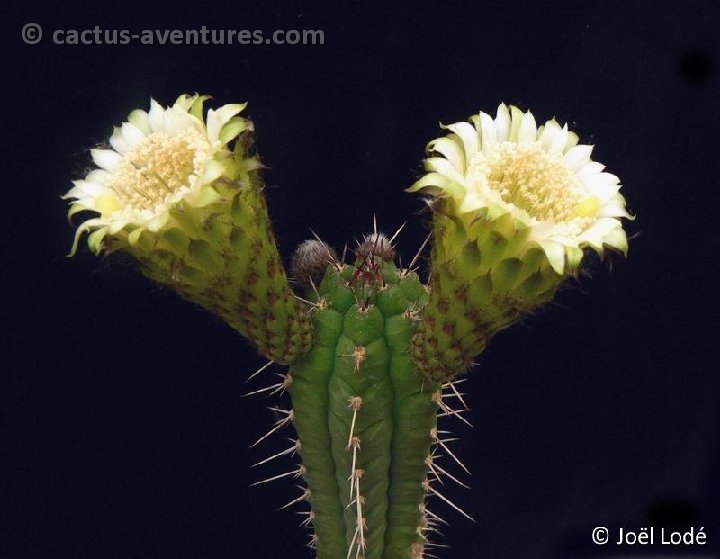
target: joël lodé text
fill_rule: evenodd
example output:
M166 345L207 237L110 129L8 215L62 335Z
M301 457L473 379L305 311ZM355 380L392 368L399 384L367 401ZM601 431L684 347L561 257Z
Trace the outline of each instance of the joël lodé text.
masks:
M647 527L643 527L638 530L628 530L621 527L619 530L616 545L652 545L656 544L663 545L705 545L707 542L707 537L703 527L697 528L693 527L687 530L674 530L666 528Z

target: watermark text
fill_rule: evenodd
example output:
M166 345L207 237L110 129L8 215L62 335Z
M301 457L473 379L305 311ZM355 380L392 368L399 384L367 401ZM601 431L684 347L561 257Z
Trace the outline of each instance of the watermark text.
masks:
M686 530L673 530L665 528L649 527L642 527L638 529L631 529L620 527L615 530L611 530L606 527L600 526L593 529L591 535L592 541L597 545L611 545L627 547L659 546L703 546L707 544L707 536L703 527L692 527Z
M258 29L211 29L204 26L194 29L145 29L141 30L117 29L106 29L99 26L83 29L54 29L46 32L38 23L26 23L21 30L22 41L28 44L38 44L46 38L56 45L68 46L91 45L181 45L198 46L223 45L325 45L325 34L323 30L297 29L280 29L269 31Z

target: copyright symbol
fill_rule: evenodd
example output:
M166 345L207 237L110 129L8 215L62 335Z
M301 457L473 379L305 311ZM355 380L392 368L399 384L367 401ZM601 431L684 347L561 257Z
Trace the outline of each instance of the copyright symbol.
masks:
M40 25L36 23L28 23L23 26L21 33L23 41L27 44L36 44L40 42L42 38L42 29Z
M595 527L592 532L592 539L595 544L599 545L603 545L608 542L609 534L607 527Z

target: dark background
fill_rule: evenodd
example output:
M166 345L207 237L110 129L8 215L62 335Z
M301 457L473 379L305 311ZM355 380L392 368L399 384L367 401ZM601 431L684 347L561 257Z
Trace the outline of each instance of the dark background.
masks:
M421 200L402 191L419 176L425 143L439 134L438 123L462 120L481 109L492 112L501 100L532 109L539 122L556 115L596 148L593 156L622 178L629 207L636 214L629 258L591 264L588 276L563 290L552 307L496 338L465 384L475 429L459 427L458 451L473 472L470 491L445 490L478 521L472 524L438 504L437 511L451 521L440 557L541 558L600 557L589 536L593 526L703 526L714 551L720 542L720 480L717 286L720 110L718 82L720 12L716 2L502 2L384 6L347 2L326 10L300 3L282 8L259 2L157 7L123 2L44 6L28 3L5 5L2 36L3 156L2 363L0 402L0 558L9 559L312 557L295 513L275 510L296 494L290 481L252 489L250 482L285 470L281 463L258 472L249 465L285 444L281 436L261 450L247 448L273 421L264 398L241 399L248 374L264 363L244 341L216 319L145 280L124 263L93 258L84 248L76 258L65 259L73 234L61 196L90 164L89 150L135 107L147 108L150 95L167 105L181 92L209 92L221 103L249 100L260 152L267 166L268 197L280 246L286 258L312 228L337 248L371 228L373 212L388 231L411 219L399 247L408 259L426 235ZM49 32L62 28L197 29L202 25L218 29L324 29L323 46L56 46ZM40 45L23 45L19 30L27 21L41 24L47 34Z

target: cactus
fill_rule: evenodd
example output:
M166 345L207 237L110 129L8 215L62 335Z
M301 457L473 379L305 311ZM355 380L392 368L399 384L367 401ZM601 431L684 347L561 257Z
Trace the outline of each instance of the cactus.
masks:
M428 509L428 498L435 497L468 516L437 489L440 477L465 485L438 461L439 455L465 469L437 428L438 415L462 416L445 401L450 397L465 405L455 383L493 336L551 299L559 286L580 268L584 250L628 249L621 219L628 217L617 179L590 159L590 148L553 120L538 128L531 113L501 105L494 119L485 113L447 127L451 133L428 144L427 174L407 190L423 192L432 211L430 280L425 286L414 269L421 251L405 269L395 264L394 240L375 230L357 246L352 264L319 239L303 241L292 258L292 278L299 293L294 293L277 251L262 190L261 165L253 152L252 122L238 116L245 105L226 105L204 115L205 96L182 96L167 109L152 101L150 112L135 111L109 140L113 149L92 151L98 167L65 196L73 200L70 215L87 210L98 214L78 227L72 254L82 233L88 232L88 245L95 254L129 253L146 276L217 315L253 343L269 361L258 374L274 363L290 366L281 381L255 392L289 392L292 405L257 443L290 424L298 435L291 447L262 461L297 452L303 462L295 469L257 483L288 477L303 478L306 487L289 504L310 503L304 525L311 527L318 558L417 559L428 556L429 534L445 521Z

